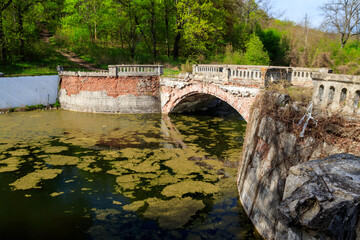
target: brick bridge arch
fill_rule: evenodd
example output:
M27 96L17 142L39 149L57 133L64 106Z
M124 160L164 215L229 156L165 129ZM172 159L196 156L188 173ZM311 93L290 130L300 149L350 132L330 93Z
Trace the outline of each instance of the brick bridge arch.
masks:
M213 83L195 82L190 83L167 86L161 85L161 91L162 113L171 113L174 109L180 102L188 97L193 96L199 94L205 94L214 96L227 103L231 106L248 122L251 107L254 102L257 93L257 89L252 90L248 88L244 88L243 91L232 91L232 85L218 85Z

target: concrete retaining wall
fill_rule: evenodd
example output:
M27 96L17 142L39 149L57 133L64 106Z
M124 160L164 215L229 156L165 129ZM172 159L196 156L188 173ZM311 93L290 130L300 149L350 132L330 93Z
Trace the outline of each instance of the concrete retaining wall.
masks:
M33 105L42 104L44 105L53 104L56 102L58 90L59 76L44 76L26 77L22 77L0 78L0 109L12 108L17 107L23 107L27 105Z
M59 96L59 100L63 109L86 112L128 113L160 113L160 76L96 76L62 75L61 80Z

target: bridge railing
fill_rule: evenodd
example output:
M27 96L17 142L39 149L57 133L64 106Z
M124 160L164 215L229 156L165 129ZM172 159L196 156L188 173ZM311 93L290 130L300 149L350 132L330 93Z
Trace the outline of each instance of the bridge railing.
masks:
M109 72L111 76L143 76L141 75L148 76L158 76L162 75L164 71L164 67L161 65L110 65L109 68Z
M207 76L210 78L214 76L219 76L219 80L226 81L240 81L245 80L251 83L251 82L258 85L262 85L266 86L268 83L282 81L287 81L292 84L296 86L313 87L312 77L314 73L322 72L323 73L331 73L331 70L323 68L296 68L292 67L270 66L237 65L214 65L201 64L193 66L193 75Z
M356 114L360 115L360 76L344 75L335 74L319 73L314 73L313 77L314 87L313 99L314 104L323 107L332 112L342 112L352 114Z
M86 72L84 71L65 71L61 70L58 72L60 76L69 76L90 77L104 77L111 76L109 77L124 76L158 76L162 75L164 71L164 67L161 65L110 65L108 66L109 70L99 71Z
M224 70L226 66L227 65L193 65L193 74L203 74L220 75L224 75Z

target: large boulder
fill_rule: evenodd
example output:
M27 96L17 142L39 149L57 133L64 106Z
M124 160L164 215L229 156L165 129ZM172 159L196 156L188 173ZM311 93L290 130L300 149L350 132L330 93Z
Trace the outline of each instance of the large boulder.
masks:
M317 239L360 239L356 232L360 230L359 217L360 189L360 157L348 154L338 154L323 159L308 162L292 167L287 178L283 198L279 208L281 215L283 215L283 222L298 236L293 239L304 239L304 236L321 237Z

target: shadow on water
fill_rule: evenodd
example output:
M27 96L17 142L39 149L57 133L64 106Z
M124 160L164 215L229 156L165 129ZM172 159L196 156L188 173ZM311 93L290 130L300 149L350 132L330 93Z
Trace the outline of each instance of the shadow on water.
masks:
M184 115L162 116L158 114L136 115L116 115L77 113L59 110L55 111L15 113L0 115L0 229L1 239L142 239L260 239L238 201L235 179L237 163L239 159L246 124L239 120L239 116L224 116Z

